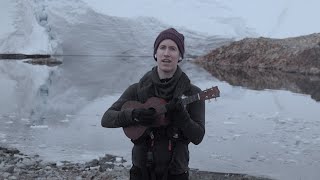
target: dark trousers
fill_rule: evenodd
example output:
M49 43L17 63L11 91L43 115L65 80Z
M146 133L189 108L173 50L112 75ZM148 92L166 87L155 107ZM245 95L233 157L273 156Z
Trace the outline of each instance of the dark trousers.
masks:
M133 167L130 170L130 180L151 180L151 178L143 178L143 173L141 169L135 166L131 166ZM189 173L187 172L185 173L176 175L168 174L168 176L166 180L189 180ZM163 180L162 178L163 174L157 174L156 176L156 180Z

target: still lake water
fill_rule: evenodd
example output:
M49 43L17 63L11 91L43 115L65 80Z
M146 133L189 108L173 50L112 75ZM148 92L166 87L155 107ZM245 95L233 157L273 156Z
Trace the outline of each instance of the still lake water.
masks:
M186 61L180 66L188 74L193 83L204 89L214 86L218 86L221 92L221 97L206 103L206 136L200 145L190 145L191 158L189 167L204 170L223 172L244 173L255 175L262 175L278 179L289 180L315 180L320 179L320 99L320 77L251 70L219 69L205 69ZM135 58L67 57L61 66L47 69L48 78L32 92L29 88L16 88L21 83L27 85L30 80L36 78L30 71L43 69L43 66L35 66L29 70L23 70L27 65L21 62L9 65L21 70L20 74L25 74L23 79L16 78L12 81L12 76L4 76L0 78L1 94L12 94L15 98L1 98L0 106L3 110L0 115L0 145L5 144L19 149L28 154L38 154L47 160L54 161L68 160L73 161L85 161L102 156L107 153L122 156L130 162L132 143L126 138L121 129L108 129L100 127L100 119L106 109L115 101L128 85L138 81L141 76L156 63L151 58ZM0 62L0 69L5 66L7 62ZM22 109L22 102L29 102Z

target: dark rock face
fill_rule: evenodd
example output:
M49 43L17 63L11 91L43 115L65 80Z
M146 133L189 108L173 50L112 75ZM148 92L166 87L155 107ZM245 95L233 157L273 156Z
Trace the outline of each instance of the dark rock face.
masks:
M266 69L274 69L286 72L306 74L320 74L320 33L293 38L281 39L257 38L248 38L234 42L229 45L218 48L206 55L198 58L194 62L201 64L206 64L210 66L220 66L243 67Z

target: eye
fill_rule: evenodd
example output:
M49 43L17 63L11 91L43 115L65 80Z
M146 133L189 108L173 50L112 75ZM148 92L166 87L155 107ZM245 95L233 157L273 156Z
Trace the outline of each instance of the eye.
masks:
M166 46L162 45L158 47L160 48L159 49L163 50L166 49Z
M169 49L173 51L176 51L178 49L176 47L172 46L170 46Z

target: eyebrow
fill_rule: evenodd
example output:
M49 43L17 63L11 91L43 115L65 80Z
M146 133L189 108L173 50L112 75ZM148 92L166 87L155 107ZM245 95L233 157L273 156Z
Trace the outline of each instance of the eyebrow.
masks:
M164 45L163 44L158 47L161 47L165 46L169 47L178 48L177 46L171 45L170 46Z

